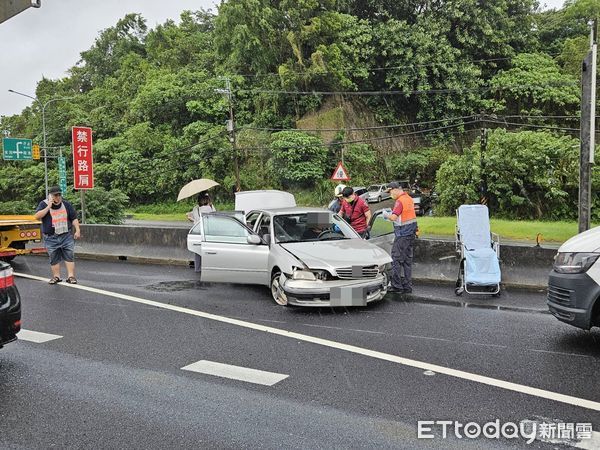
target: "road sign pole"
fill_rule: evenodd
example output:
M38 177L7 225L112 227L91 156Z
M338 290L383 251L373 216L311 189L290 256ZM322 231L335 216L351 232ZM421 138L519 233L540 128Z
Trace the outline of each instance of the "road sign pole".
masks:
M46 135L45 112L45 108L48 103L42 105L42 124L44 155L44 159L45 181L45 198L48 198L48 157L47 152Z
M85 224L86 220L85 205L85 196L83 188L82 190L80 190L81 211L81 215L82 219L81 223L84 224Z

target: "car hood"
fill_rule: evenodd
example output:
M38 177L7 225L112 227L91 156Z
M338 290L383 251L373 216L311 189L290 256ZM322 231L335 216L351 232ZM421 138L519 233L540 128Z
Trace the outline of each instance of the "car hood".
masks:
M595 227L571 238L561 245L558 251L561 252L596 252L600 251L600 227Z
M365 266L370 265L381 265L389 263L392 261L388 253L379 247L361 239L347 239L343 240L289 243L278 244L291 253L303 262L308 267L312 269L327 269L352 266L355 265Z

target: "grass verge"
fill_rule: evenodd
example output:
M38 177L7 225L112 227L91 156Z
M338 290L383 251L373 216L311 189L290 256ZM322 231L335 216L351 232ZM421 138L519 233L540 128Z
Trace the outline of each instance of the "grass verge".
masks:
M542 236L540 242L554 244L563 242L577 234L578 227L576 222L556 221L526 221L498 219L491 219L491 231L500 235L501 240L513 240L535 242L538 235ZM127 212L135 220L158 221L167 221L188 222L184 214L191 210L194 204L192 200L188 202L170 203L139 206ZM419 217L418 220L421 237L436 236L443 236L450 237L455 235L456 217ZM223 203L214 205L218 211L230 211L234 209L233 203Z
M496 219L491 219L491 231L500 235L501 239L508 240L518 240L536 242L537 234L541 235L541 243L562 243L578 233L578 226L576 222L554 221L527 221ZM455 233L456 217L420 217L418 220L421 236L425 237L429 235L438 236L454 236Z

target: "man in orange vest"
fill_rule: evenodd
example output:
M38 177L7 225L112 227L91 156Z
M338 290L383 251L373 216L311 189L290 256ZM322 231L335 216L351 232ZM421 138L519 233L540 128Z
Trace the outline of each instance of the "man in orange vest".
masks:
M393 244L391 255L392 259L392 269L391 286L388 292L405 293L412 293L412 270L413 248L417 230L417 223L414 202L412 198L401 188L400 184L396 182L392 182L387 187L386 191L390 193L395 202L394 208L391 213L384 213L384 218L394 222L394 228L395 238ZM400 277L402 268L404 276Z

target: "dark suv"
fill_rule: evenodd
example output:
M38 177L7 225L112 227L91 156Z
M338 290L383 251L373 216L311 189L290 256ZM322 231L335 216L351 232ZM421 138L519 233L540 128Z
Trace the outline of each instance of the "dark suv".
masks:
M415 210L415 214L418 216L423 216L431 211L432 203L431 194L422 192L418 185L417 186L417 181L411 185L408 180L396 180L392 182L398 183L404 191L408 192L411 197L413 198Z
M10 265L4 262L0 261L0 349L4 344L16 340L16 334L20 331L21 325L21 305L20 296L14 281L13 271Z

